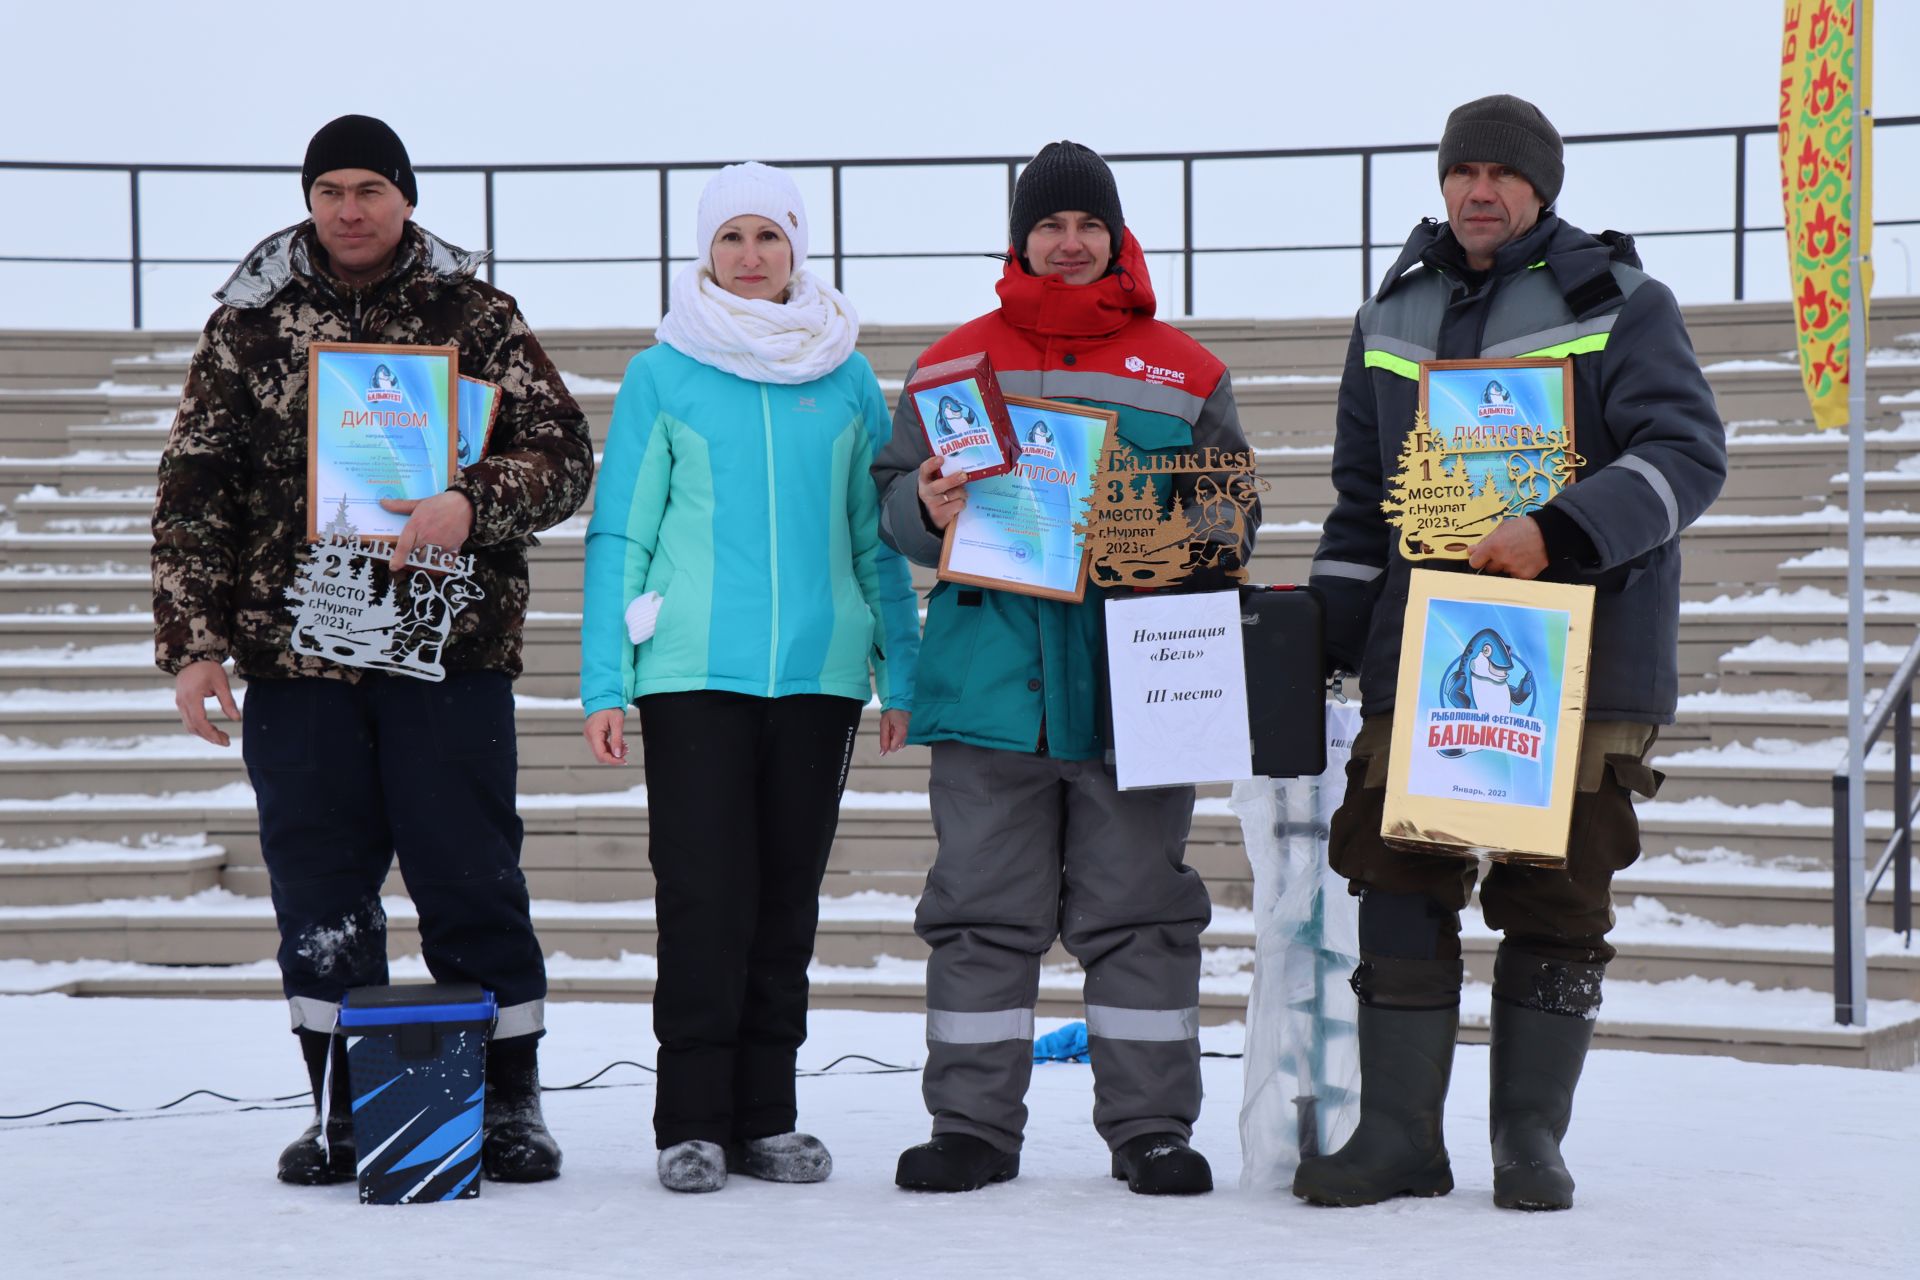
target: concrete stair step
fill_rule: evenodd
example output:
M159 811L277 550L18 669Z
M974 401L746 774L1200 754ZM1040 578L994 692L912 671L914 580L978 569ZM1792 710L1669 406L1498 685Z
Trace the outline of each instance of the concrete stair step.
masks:
M46 457L0 456L0 505L10 505L30 491L48 487L58 493L75 494L91 489L124 490L137 489L150 496L154 490L160 456L158 450L106 451L93 450L77 453L70 450ZM0 440L0 455L5 455L4 440Z
M1829 865L1788 866L1788 860L1764 861L1724 848L1687 851L1677 854L1648 854L1613 879L1615 901L1626 902L1649 896L1671 911L1722 926L1752 925L1829 927L1832 922L1832 873ZM1868 903L1868 926L1890 930L1893 924L1894 895L1888 877ZM1910 896L1920 903L1920 891Z
M70 429L137 419L163 432L177 410L180 397L178 388L152 387L115 387L105 383L89 389L27 390L0 388L0 453L18 457L53 457L71 450Z
M1873 588L1892 591L1920 591L1920 540L1872 536L1871 529L1865 548L1864 569L1866 582ZM1774 578L1785 588L1808 585L1842 594L1846 591L1848 552L1843 538L1836 545L1822 546L1782 562Z
M1817 701L1784 689L1750 693L1705 692L1682 696L1676 724L1661 729L1660 743L1664 749L1675 750L1687 747L1727 747L1750 742L1757 737L1818 744L1846 734L1848 708L1844 699ZM1876 685L1867 689L1866 705L1876 707L1885 687Z
M1753 641L1728 651L1721 659L1718 687L1725 692L1741 694L1777 689L1798 693L1822 702L1845 699L1849 649L1844 639L1830 637L1797 643L1771 638ZM1906 646L1875 641L1866 645L1864 668L1869 683L1885 684L1905 655Z
M1846 433L1792 430L1777 422L1759 431L1732 435L1729 441L1729 474L1711 514L1725 516L1805 513L1830 505L1844 506L1844 486L1838 498L1812 479L1845 471L1847 452ZM1899 423L1868 432L1868 468L1874 471L1889 470L1920 448L1920 437Z
M0 739L0 799L48 799L85 792L110 776L116 789L148 794L206 790L245 781L246 774L237 727L220 722L233 736L233 746L222 748L182 732L126 738L73 739L56 746ZM519 738L519 784L541 794L593 795L644 783L644 769L639 759L619 770L599 765L591 759L573 720L564 726L541 723ZM871 737L864 751L857 749L848 774L848 785L858 791L887 792L925 786L928 749L912 746L881 760Z
M153 491L112 494L85 493L68 496L49 486L22 494L7 510L21 534L46 535L81 533L112 534L137 534L149 531L154 502Z
M152 839L139 844L76 840L41 848L23 849L0 846L0 904L25 907L59 905L118 899L185 898L220 886L227 851L192 835Z
M0 330L0 387L23 389L51 389L94 385L113 376L115 362L164 354L170 358L191 352L199 335L184 331L141 330Z
M1593 1042L1597 1048L1645 1052L1714 1054L1767 1063L1805 1063L1903 1071L1920 1061L1920 1021L1896 1004L1892 1016L1866 1027L1838 1027L1831 1023L1831 996L1809 991L1758 991L1728 983L1696 979L1660 984L1610 978ZM100 963L60 966L28 990L79 995L160 998L209 997L279 999L279 978L271 963L199 968ZM917 1013L925 1009L923 964L891 956L867 968L811 967L809 1000L812 1007ZM623 961L560 961L548 963L549 999L650 1002L654 988L650 957L630 957ZM1035 1011L1040 1017L1083 1018L1082 973L1072 965L1043 968ZM1199 1003L1204 1025L1243 1021L1246 1015L1243 975L1203 979ZM1473 983L1464 994L1460 1037L1467 1044L1485 1043L1490 989ZM393 964L393 981L429 981L419 957L404 957Z
M67 906L0 907L0 958L45 961L105 960L145 964L240 965L272 957L279 943L270 902L211 888L189 898L91 902ZM913 933L913 896L870 893L822 898L814 958L827 966L867 966L888 955L924 962L927 949ZM655 955L658 935L653 900L586 903L533 899L532 917L546 952L584 960L613 960L625 955ZM1252 932L1249 912L1220 909L1201 941L1204 947L1245 951L1251 961ZM413 904L405 897L386 898L391 950L396 955L417 946L410 927L417 920ZM1056 943L1046 958L1051 964L1069 963L1072 958Z
M0 958L39 961L107 961L144 964L227 965L269 960L279 943L270 903L214 889L180 900L106 901L69 906L0 908ZM1620 953L1608 970L1615 978L1656 983L1692 978L1754 985L1755 989L1831 991L1831 949L1824 929L1807 925L1717 927L1698 919L1680 920L1654 899L1640 898L1621 910L1621 922L1610 937ZM866 894L822 900L816 962L831 967L870 967L887 956L923 962L926 950L912 931L912 897ZM535 900L532 913L545 950L577 960L612 960L655 953L657 934L652 901L592 903ZM1868 984L1871 1000L1920 1000L1920 954L1898 949L1893 934L1869 930ZM1214 965L1240 971L1252 961L1252 913L1220 908L1202 940ZM1490 982L1496 942L1470 915L1462 941L1469 981ZM387 902L392 951L410 950L411 903L400 897ZM1046 959L1055 965L1071 959L1057 945Z
M1759 651L1743 651L1740 661L1758 664L1730 670L1725 656L1756 642L1756 637L1788 646L1844 644L1847 610L1845 593L1809 586L1721 594L1709 600L1682 600L1680 613L1679 662L1684 694L1710 689L1755 693L1790 686L1764 683L1765 664L1802 656L1766 645ZM1865 618L1868 642L1902 653L1920 636L1920 594L1872 589L1867 593Z
M1813 741L1760 737L1747 742L1660 754L1651 763L1667 775L1660 797L1675 801L1708 798L1735 804L1755 804L1788 800L1812 807L1830 802L1833 772L1845 766L1846 738ZM1888 809L1893 805L1891 745L1884 742L1868 758L1867 804L1873 809Z
M170 689L173 680L154 666L151 614L122 609L91 614L0 614L0 713L10 706L25 713L35 690L67 692ZM578 614L537 612L530 615L523 633L523 659L528 669L516 682L516 692L531 697L578 699ZM151 603L151 577L142 576L144 603ZM136 588L129 582L121 584L121 596L131 599ZM0 585L0 599L6 598L6 588Z

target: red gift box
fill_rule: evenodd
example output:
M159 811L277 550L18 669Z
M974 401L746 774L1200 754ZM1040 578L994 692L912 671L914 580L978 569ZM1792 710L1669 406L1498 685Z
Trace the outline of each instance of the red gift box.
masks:
M1018 438L987 354L981 352L920 368L906 386L907 397L921 423L932 452L944 459L943 475L963 470L969 481L1011 472L1021 455Z

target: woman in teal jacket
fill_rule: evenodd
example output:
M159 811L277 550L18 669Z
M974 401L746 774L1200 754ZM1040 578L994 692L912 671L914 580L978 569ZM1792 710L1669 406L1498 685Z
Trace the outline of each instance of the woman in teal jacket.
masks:
M806 214L790 177L761 164L723 168L703 192L697 216L702 257L677 278L656 345L632 359L616 401L587 543L580 685L589 745L601 763L625 764L624 708L638 703L649 800L649 858L656 877L658 961L653 1017L659 1046L655 1125L661 1182L678 1191L718 1190L730 1170L776 1181L820 1181L832 1166L823 1143L795 1130L794 1057L805 1036L807 981L824 873L862 707L877 694L883 754L905 744L920 630L906 563L880 541L869 465L892 431L887 407L867 361L853 350L858 318L842 296L805 270Z

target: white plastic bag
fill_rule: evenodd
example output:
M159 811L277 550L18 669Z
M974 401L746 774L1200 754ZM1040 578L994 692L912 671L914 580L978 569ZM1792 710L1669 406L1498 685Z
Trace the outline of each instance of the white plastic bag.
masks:
M1230 805L1240 818L1254 880L1257 955L1248 1011L1240 1127L1243 1153L1242 1188L1263 1191L1287 1189L1302 1154L1337 1150L1358 1122L1360 1084L1356 1025L1357 1001L1348 980L1358 961L1357 902L1327 861L1327 827L1344 794L1345 768L1360 721L1357 708L1345 703L1329 703L1327 770L1318 779L1257 779L1236 783Z

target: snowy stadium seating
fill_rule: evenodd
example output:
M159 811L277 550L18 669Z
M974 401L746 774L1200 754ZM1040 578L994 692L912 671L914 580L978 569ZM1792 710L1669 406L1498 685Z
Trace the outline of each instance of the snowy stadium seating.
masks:
M239 749L215 750L180 731L168 682L151 665L147 526L155 472L194 334L0 332L0 989L131 995L277 995L272 914ZM1844 748L1844 438L1812 431L1794 365L1784 304L1691 307L1690 329L1729 426L1733 470L1719 505L1685 535L1681 716L1656 748L1667 787L1641 809L1647 857L1616 881L1619 949L1598 1031L1602 1046L1899 1068L1920 1056L1920 956L1891 935L1888 888L1871 904L1869 1028L1832 1026L1828 779ZM583 516L546 535L536 555L526 677L518 685L525 863L556 998L648 999L654 937L642 770L596 768L583 747L573 695ZM823 1007L919 1008L923 950L911 930L911 905L932 855L924 748L879 758L871 710L859 742L825 893L813 992ZM1231 363L1242 414L1271 485L1256 563L1258 581L1299 581L1325 514L1332 408L1348 321L1194 321L1192 331ZM1871 369L1869 686L1884 679L1920 630L1920 298L1877 303ZM1201 801L1188 854L1215 894L1203 1003L1210 1022L1242 1017L1252 957L1250 883L1237 825L1218 790ZM620 371L648 332L545 331L543 340L603 433ZM892 387L936 329L871 329L861 345ZM1467 1033L1482 1038L1494 939L1469 915ZM1042 986L1042 1013L1076 1013L1079 984L1073 961L1056 951ZM1888 832L1891 767L1883 752L1871 781L1869 834ZM398 874L389 885L395 957L417 952Z

